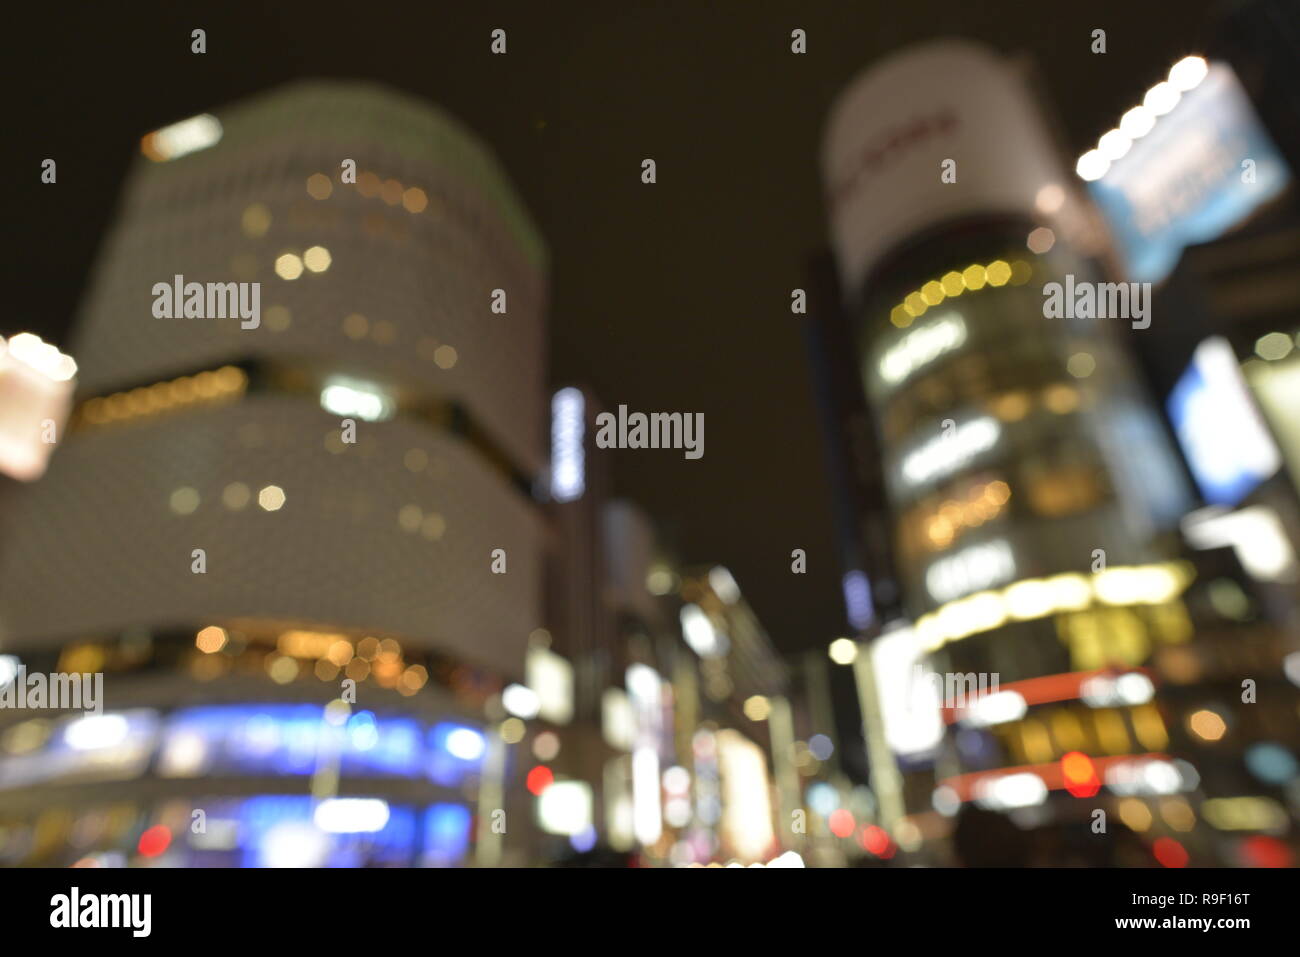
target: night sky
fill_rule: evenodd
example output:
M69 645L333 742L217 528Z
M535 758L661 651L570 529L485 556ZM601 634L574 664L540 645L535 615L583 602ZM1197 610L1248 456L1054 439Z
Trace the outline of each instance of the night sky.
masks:
M789 312L790 289L806 285L805 265L826 239L817 160L822 124L833 96L881 54L942 34L972 37L1032 59L1072 156L1087 148L1179 57L1202 48L1209 2L1049 3L654 3L533 3L303 4L101 4L23 12L26 23L10 24L9 156L11 275L0 333L32 330L61 345L142 133L301 77L374 79L423 96L455 114L495 149L552 251L551 377L554 384L586 383L612 408L705 413L705 456L690 462L674 451L613 451L617 491L646 507L683 561L727 563L780 648L821 646L843 628L823 455L799 320ZM508 55L491 56L489 33L498 26L508 31ZM790 552L798 546L809 553L809 574L791 575ZM657 160L658 184L641 185L639 165L646 156ZM58 160L57 186L39 184L40 162ZM790 30L807 30L808 54L790 53ZM207 30L207 54L190 54L190 30ZM1089 52L1094 28L1107 30L1107 54Z

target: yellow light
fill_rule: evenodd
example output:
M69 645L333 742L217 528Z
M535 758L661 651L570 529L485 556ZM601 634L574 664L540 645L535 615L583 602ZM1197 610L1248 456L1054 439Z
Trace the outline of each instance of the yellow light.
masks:
M1196 819L1195 814L1186 800L1180 797L1164 798L1160 803L1160 812L1163 819L1173 830L1181 832L1191 832L1195 827Z
M526 728L524 722L518 718L512 716L501 723L500 730L500 734L503 741L508 744L514 744L520 742L524 736Z
M335 665L341 667L347 665L352 659L354 654L351 642L345 639L341 638L332 643L326 651L326 658Z
M927 305L933 306L941 303L944 299L946 295L942 286L939 282L931 280L924 285L921 290L921 296Z
M988 265L986 272L987 279L989 284L995 287L999 287L1007 283L1011 277L1012 270L1009 264L1002 260L998 260Z
M290 253L284 253L275 260L275 272L280 278L291 281L300 277L303 271L303 262L297 255Z
M1008 586L1004 592L1008 617L1014 620L1030 620L1045 616L1053 610L1055 602L1053 590L1046 580L1025 580Z
M850 665L855 659L858 652L857 643L850 639L841 637L831 642L828 651L831 660L840 665Z
M961 274L955 271L951 271L943 276L940 282L943 290L947 296L952 297L958 296L965 291L965 283Z
M455 348L445 344L440 346L435 350L434 357L434 362L441 369L448 370L454 367L458 360L458 354Z
M1150 810L1144 802L1136 798L1131 797L1123 799L1119 804L1118 812L1122 822L1132 830L1139 833L1147 831L1151 826L1153 818Z
M1162 718L1155 704L1147 703L1131 711L1130 715L1134 728L1135 735L1142 746L1151 751L1160 751L1168 746L1168 735Z
M174 490L170 497L169 504L172 511L179 515L188 515L193 513L200 503L199 493L191 487L181 487Z
M302 258L307 269L315 273L321 273L328 269L332 261L331 255L325 247L319 246L313 246L305 251Z
M1261 796L1239 796L1227 798L1214 798L1204 801L1201 806L1202 817L1217 830L1241 830L1282 832L1289 826L1289 818L1286 809L1274 799Z
M263 236L268 230L272 221L271 213L263 204L254 203L244 209L241 219L241 226L244 233L251 238L257 238Z
M298 662L293 657L278 655L266 658L266 669L268 674L275 683L283 685L291 682L298 676L299 670Z
M761 695L755 695L750 697L744 702L743 709L745 716L756 723L766 720L770 714L770 704L767 698Z
M1058 384L1049 387L1044 391L1043 396L1044 405L1053 413L1061 415L1069 414L1078 408L1080 400L1077 390L1070 386L1062 384Z
M1227 730L1226 724L1221 716L1215 712L1207 709L1203 709L1192 714L1188 719L1188 726L1193 734L1208 742L1216 742L1223 738Z
M1067 362L1067 371L1076 378L1087 378L1095 371L1096 363L1094 358L1090 353L1080 352L1072 355Z
M286 498L284 491L279 487L274 485L270 485L261 489L258 494L258 502L261 508L267 511L277 511L284 505Z
M365 338L368 332L369 324L367 317L358 313L351 313L343 320L343 331L350 339L359 340Z
M919 292L913 292L906 297L903 304L906 311L915 318L924 314L928 307Z
M333 186L328 176L322 173L314 173L307 180L306 187L308 194L313 198L319 200L327 199L332 193Z
M195 643L197 648L206 655L218 652L226 645L228 638L227 632L222 628L215 626L208 626L198 632Z
M900 304L891 309L890 320L893 325L899 328L906 328L912 323L912 317L904 305Z
M405 209L411 213L416 214L423 212L427 206L428 202L425 191L417 187L413 187L408 189L403 193L402 202Z
M983 266L976 264L968 267L963 271L962 275L965 286L970 290L977 291L983 288L987 280L986 272Z

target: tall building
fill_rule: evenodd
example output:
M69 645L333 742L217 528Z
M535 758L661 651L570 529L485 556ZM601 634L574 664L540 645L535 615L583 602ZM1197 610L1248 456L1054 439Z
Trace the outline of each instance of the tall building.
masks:
M1012 63L966 41L939 41L891 55L853 83L835 104L825 134L823 164L839 281L881 461L901 603L913 640L951 692L952 679L997 682L999 695L939 694L949 732L923 758L934 766L936 808L951 815L966 801L1017 812L1027 824L1082 813L1064 797L1109 784L1177 773L1164 751L1168 738L1142 669L1155 646L1185 640L1189 624L1180 597L1191 577L1166 542L1188 502L1183 474L1116 333L1118 324L1143 321L1136 299L1120 315L1050 308L1049 293L1108 281L1089 221L1032 97Z
M43 480L11 496L0 538L0 648L32 671L105 672L105 707L123 720L85 728L86 719L7 721L1 773L1 813L87 805L86 793L58 790L63 774L117 780L97 796L119 808L120 830L83 843L85 849L136 854L132 834L159 822L177 837L163 854L221 853L259 864L271 854L306 862L455 863L466 854L474 802L488 747L481 707L505 682L523 678L527 637L543 623L543 519L530 491L544 460L545 251L534 225L489 151L450 116L404 95L364 84L303 82L145 136L78 322L75 350L82 363L73 429ZM239 844L180 839L193 807L241 825ZM328 846L267 837L310 815L335 840ZM336 803L322 826L320 800L351 792L383 798L388 809ZM348 694L355 681L355 698L323 721L321 704Z

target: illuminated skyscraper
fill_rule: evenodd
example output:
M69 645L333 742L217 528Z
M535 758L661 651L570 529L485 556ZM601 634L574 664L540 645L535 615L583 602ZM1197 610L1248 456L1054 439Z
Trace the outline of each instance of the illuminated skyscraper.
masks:
M75 350L82 363L74 427L44 479L14 496L0 540L0 643L34 669L105 671L109 708L149 707L141 733L160 744L159 773L198 778L250 763L260 772L330 774L323 744L276 764L238 735L259 713L228 715L236 739L224 740L220 709L192 718L180 758L167 708L197 702L329 699L347 677L358 684L353 712L379 715L377 728L346 740L388 754L384 768L342 747L341 773L416 775L429 786L458 788L480 770L484 739L475 726L387 724L383 715L473 714L504 679L522 679L527 636L542 623L542 517L529 491L543 461L545 252L536 231L493 157L446 114L405 96L367 85L304 82L147 136L86 298ZM193 282L209 311L211 283L261 284L238 290L259 309L241 317L161 318L160 297ZM260 725L272 758L293 736L325 734L317 717L273 715ZM464 807L426 825L445 837L469 821ZM413 807L432 792L407 789Z
M1183 476L1118 341L1118 324L1146 322L1136 297L1118 318L1056 317L1048 303L1053 286L1105 282L1084 215L1026 86L1009 63L965 41L941 41L891 56L851 85L832 109L823 154L833 242L863 385L873 414L887 499L894 516L893 548L902 598L915 641L941 676L995 676L1005 693L977 709L961 694L943 701L949 732L935 754L938 804L950 811L966 800L1006 809L1050 803L1049 792L1084 791L1093 772L1109 783L1142 774L1168 741L1141 674L1117 690L1109 677L1087 684L1097 672L1130 673L1147 661L1155 644L1185 640L1189 624L1179 598L1188 581L1187 568L1168 562L1161 540L1187 505ZM1073 750L1090 756L1079 768L1060 763Z

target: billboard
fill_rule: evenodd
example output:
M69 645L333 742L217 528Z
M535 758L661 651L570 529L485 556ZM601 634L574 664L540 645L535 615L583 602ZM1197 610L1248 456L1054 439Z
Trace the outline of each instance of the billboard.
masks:
M1175 385L1166 402L1169 415L1188 464L1205 500L1212 505L1235 506L1262 481L1276 472L1281 463L1280 454L1252 400L1231 346L1221 336L1202 341L1193 355L1193 361Z
M1263 127L1230 66L1212 62L1198 84L1187 92L1166 94L1178 98L1175 105L1157 119L1116 159L1102 176L1089 184L1089 191L1106 219L1131 278L1138 281L1159 281L1173 269L1184 247L1216 238L1283 191L1290 179L1290 171Z

